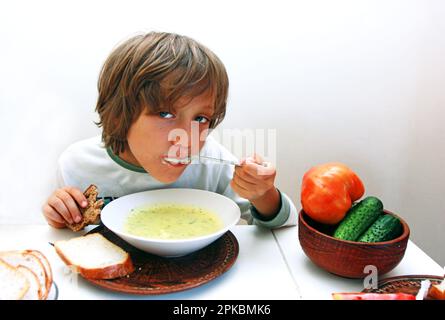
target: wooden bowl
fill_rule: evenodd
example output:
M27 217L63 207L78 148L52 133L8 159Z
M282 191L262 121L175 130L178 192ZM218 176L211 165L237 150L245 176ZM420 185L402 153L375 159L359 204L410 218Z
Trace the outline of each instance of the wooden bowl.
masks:
M370 274L364 271L365 267L371 265L377 268L378 276L382 275L390 271L396 267L402 259L405 253L410 231L409 227L405 221L398 216L384 209L384 214L390 214L398 218L402 224L403 228L402 234L398 237L389 241L372 243L368 243L340 240L331 236L336 226L329 226L318 223L312 220L302 209L299 214L299 226L298 224L300 246L311 261L321 268L331 273L348 278L363 278Z

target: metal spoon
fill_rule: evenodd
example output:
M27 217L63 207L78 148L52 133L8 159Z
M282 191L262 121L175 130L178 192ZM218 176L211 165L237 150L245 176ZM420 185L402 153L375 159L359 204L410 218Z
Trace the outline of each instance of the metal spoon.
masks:
M167 161L174 163L189 163L193 161L191 160L197 159L198 161L202 159L223 164L228 164L237 166L241 166L240 162L229 160L204 156L199 155L199 156L180 158L182 159L172 158L163 158ZM267 162L264 162L260 164L264 167L267 167L271 164Z

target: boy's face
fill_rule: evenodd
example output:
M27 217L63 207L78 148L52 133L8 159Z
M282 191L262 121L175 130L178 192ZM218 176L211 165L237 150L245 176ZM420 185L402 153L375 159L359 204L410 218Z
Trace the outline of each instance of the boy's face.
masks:
M142 167L151 175L156 179L164 183L173 183L179 178L187 166L187 164L176 164L166 161L165 158L172 158L179 159L198 154L205 142L207 131L214 112L214 99L210 92L206 92L194 98L185 97L180 99L170 110L166 109L154 114L144 110L131 126L128 133L127 138L129 148L124 153L119 155L125 160Z

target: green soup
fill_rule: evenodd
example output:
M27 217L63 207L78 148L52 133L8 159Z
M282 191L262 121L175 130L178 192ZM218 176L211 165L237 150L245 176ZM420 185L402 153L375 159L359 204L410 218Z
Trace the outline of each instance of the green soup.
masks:
M223 224L222 220L214 213L199 207L187 205L167 204L159 204L151 206L147 206L133 209L124 224L124 231L132 235L149 238L166 239L184 239L202 236L210 234L222 228Z

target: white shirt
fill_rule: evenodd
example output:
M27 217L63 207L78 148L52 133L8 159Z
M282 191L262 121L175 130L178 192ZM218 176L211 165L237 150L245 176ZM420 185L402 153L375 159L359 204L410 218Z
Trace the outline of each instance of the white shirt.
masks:
M166 184L158 181L141 167L134 166L113 154L110 148L105 148L99 135L73 144L66 149L59 158L58 167L58 186L72 186L84 190L91 184L95 184L98 188L100 198L104 198L105 203L119 197L138 192L157 189L172 188L191 188L211 191L225 196L236 202L240 208L242 218L249 222L271 228L275 228L287 225L295 225L297 220L297 210L288 196L280 192L281 198L281 208L278 214L271 220L263 221L249 201L237 195L232 189L230 185L233 175L234 169L232 165L216 163L192 163L188 165L178 180L170 184ZM233 155L213 138L209 136L206 140L205 144L200 153L201 155L230 160L238 161Z

